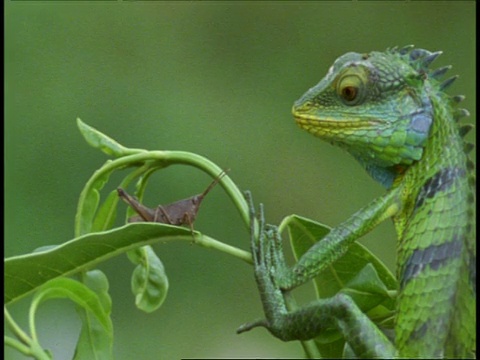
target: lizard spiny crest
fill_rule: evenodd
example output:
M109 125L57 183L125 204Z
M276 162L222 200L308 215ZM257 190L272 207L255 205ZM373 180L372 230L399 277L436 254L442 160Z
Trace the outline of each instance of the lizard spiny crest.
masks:
M393 53L397 53L403 56L405 60L409 62L414 69L416 69L420 77L424 76L437 81L449 71L453 67L450 65L444 66L433 70L429 68L430 64L439 57L442 53L441 51L431 52L427 50L416 48L412 45L408 45L399 49L397 47L387 50ZM461 118L470 116L469 110L462 108L453 108L453 118L458 122ZM452 85L454 81L459 77L455 75L439 83L438 87L442 92ZM459 127L459 134L463 139L467 133L472 130L474 126L471 124L467 124ZM454 106L461 102L466 98L462 95L456 95L454 96L449 96L451 103ZM473 144L467 142L466 153L469 153L473 148Z

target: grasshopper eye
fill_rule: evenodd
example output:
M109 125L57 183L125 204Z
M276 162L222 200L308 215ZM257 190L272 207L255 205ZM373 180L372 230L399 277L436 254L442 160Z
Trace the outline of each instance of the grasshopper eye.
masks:
M350 74L342 77L339 81L337 85L337 93L342 101L347 105L353 106L354 105L358 105L363 100L364 96L364 90L363 83L359 76Z

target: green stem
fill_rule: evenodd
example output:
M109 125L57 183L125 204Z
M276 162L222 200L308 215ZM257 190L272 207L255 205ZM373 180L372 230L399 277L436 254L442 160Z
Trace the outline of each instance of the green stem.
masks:
M230 245L224 243L214 239L206 235L203 235L199 238L195 237L194 243L206 248L211 248L216 250L238 258L250 264L253 264L253 261L251 253L240 249Z
M51 360L50 356L43 350L35 339L31 339L18 325L13 319L5 306L4 308L4 314L7 325L12 332L19 340L6 336L4 338L5 345L13 348L27 356L33 357L39 360Z
M31 340L27 334L23 331L13 319L5 306L4 307L4 314L6 323L14 335L24 344L28 346L31 344Z
M15 339L8 336L4 336L4 344L5 346L9 346L14 349L15 349L20 352L27 356L31 355L31 353L30 348L21 342Z
M88 229L82 228L82 213L87 195L90 191L94 191L94 185L97 180L107 176L115 170L139 164L142 164L147 167L165 167L174 164L184 164L196 167L205 172L214 178L223 170L209 160L199 155L192 153L180 151L146 151L107 161L101 168L97 170L87 182L80 195L75 223L75 236L77 237L86 233ZM233 202L248 229L250 222L248 211L248 207L241 192L232 180L228 176L224 176L219 182Z

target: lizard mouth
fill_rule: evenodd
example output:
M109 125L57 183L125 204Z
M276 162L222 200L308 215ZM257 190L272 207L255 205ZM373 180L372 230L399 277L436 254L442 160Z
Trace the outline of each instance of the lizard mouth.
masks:
M345 120L333 118L326 117L324 118L320 118L314 115L303 114L301 115L295 114L294 117L297 124L304 129L313 132L323 131L328 132L333 132L337 129L347 130L350 129L369 129L373 127L384 123L383 121L376 119L368 118L370 119L361 118L351 119Z

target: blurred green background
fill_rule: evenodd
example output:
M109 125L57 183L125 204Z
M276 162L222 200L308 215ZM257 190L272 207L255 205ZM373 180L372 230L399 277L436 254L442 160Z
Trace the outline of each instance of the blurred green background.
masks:
M242 189L251 189L256 201L265 203L268 222L279 223L284 216L296 213L334 226L384 192L348 154L298 129L290 112L293 102L322 78L335 58L349 51L365 52L410 44L434 51L445 51L434 66L454 65L452 73L461 75L449 92L467 95L464 105L472 114L467 123L475 120L475 1L429 2L172 2L62 2L6 1L5 10L5 256L28 253L40 246L63 243L73 237L73 223L78 195L90 175L107 159L103 154L87 146L74 124L76 116L129 147L193 151L231 170L229 174ZM224 357L302 357L300 343L281 343L261 328L239 336L234 333L239 325L263 315L250 266L226 255L182 243L154 246L164 262L171 284L165 305L153 314L145 314L136 309L130 290L131 263L122 255L101 265L110 280L115 331L115 359L164 359ZM194 228L234 246L248 250L248 232L220 187L207 196ZM39 325L44 345L52 350L58 360L71 358L80 323L68 301L52 301L40 310ZM169 202L201 192L211 180L196 169L174 165L153 176L144 201L151 206ZM394 270L395 236L391 223L386 223L361 240ZM24 326L28 299L11 306L15 317ZM7 348L7 359L23 359ZM114 177L108 187L114 188L120 179Z

